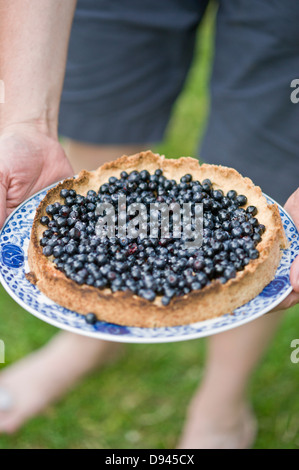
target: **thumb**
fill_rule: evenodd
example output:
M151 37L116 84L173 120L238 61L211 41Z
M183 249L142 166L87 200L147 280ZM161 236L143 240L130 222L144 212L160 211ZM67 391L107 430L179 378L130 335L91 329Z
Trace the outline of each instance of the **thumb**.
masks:
M3 181L0 180L0 229L1 229L6 219L7 215L7 189Z
M299 255L298 255L292 264L290 272L290 279L293 289L296 293L299 293Z
M293 219L299 232L299 187L289 198L285 205L286 212L287 211ZM295 292L299 293L299 256L297 256L295 260L292 264L290 272L290 280L293 288Z

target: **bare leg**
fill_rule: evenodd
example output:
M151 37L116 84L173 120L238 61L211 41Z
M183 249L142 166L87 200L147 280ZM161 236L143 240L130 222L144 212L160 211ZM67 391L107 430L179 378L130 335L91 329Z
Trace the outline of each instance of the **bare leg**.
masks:
M45 409L47 405L59 399L87 373L103 364L113 360L118 351L114 343L100 341L64 332L58 334L47 344L37 351L32 353L11 366L4 369L0 376L0 388L10 394L12 402L8 404L7 410L0 410L0 432L11 433L15 431L28 420Z
M283 312L277 312L268 314L253 322L221 334L210 337L206 370L204 378L193 398L190 405L184 430L178 448L205 448L209 449L224 448L249 448L254 441L256 429L255 420L249 406L246 393L249 380L254 369L273 336Z
M4 369L0 375L0 432L10 433L15 431L29 419L41 411L50 403L59 398L65 393L90 371L113 359L119 353L120 345L116 343L87 338L82 336L69 333L61 332L52 339L47 345L11 366ZM141 148L136 146L124 147L103 147L84 145L76 142L69 141L65 142L66 151L76 173L83 169L93 170L106 161L112 160L124 154L136 153ZM7 409L1 409L1 403Z
M66 153L74 169L75 173L77 173L82 169L93 170L106 162L111 161L125 154L127 155L131 155L141 151L146 147L139 145L105 146L89 145L71 140L66 140L63 144Z

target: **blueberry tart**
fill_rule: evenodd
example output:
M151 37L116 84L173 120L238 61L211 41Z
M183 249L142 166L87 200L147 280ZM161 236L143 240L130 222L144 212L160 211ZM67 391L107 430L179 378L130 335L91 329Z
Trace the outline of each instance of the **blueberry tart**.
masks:
M259 294L275 275L286 240L277 205L268 204L259 187L233 169L221 166L202 164L192 158L167 159L150 151L124 157L105 164L92 173L83 169L77 177L67 179L49 190L37 209L32 228L28 257L30 272L25 275L48 297L64 307L84 315L90 324L99 320L126 326L147 327L176 326L200 321L230 313ZM162 221L167 223L162 229Z

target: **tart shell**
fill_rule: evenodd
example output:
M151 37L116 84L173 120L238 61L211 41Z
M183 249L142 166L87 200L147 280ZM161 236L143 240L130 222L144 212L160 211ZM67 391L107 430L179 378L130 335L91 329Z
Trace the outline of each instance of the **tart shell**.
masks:
M204 164L200 165L197 159L186 157L175 159L167 159L150 151L128 156L124 156L112 162L107 163L92 172L82 170L77 177L67 179L48 191L46 195L37 208L32 228L28 254L30 272L26 274L27 279L34 284L48 297L63 307L84 315L91 312L95 314L99 320L120 325L142 327L160 327L184 325L208 319L232 312L258 295L273 278L280 261L282 251L287 244L277 204L268 204L259 187L255 186L249 178L243 177L235 170L228 167ZM259 223L264 224L266 228L261 241L256 247L260 255L258 259L252 261L232 279L223 284L216 280L202 289L180 297L174 297L166 308L158 296L153 303L127 291L112 292L109 288L101 289L86 285L80 285L65 276L61 271L57 270L51 259L43 255L40 240L45 227L40 223L40 218L46 214L46 207L55 202L64 202L60 195L61 189L73 189L83 196L91 189L96 190L112 176L120 177L120 172L147 169L151 174L158 168L162 169L165 177L179 181L182 176L188 173L192 174L194 180L202 180L208 178L212 181L214 189L222 189L225 193L233 188L239 194L246 194L248 201L247 205L257 206Z

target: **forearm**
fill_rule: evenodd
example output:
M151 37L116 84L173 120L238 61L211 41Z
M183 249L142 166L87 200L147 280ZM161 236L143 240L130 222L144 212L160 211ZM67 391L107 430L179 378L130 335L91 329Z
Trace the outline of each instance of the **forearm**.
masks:
M0 0L0 79L4 81L5 89L5 103L0 105L0 132L9 127L21 123L35 124L43 131L55 136L57 132L57 123L60 99L63 83L69 38L76 0Z

